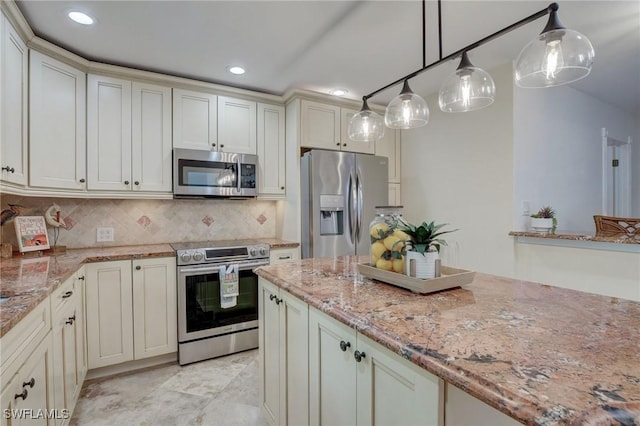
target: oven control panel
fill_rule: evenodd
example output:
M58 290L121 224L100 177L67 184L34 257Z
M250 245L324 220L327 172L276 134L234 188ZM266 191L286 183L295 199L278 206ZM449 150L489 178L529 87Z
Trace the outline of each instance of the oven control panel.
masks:
M256 244L256 245L233 247L223 247L201 248L186 250L177 250L177 263L179 266L221 262L226 262L230 263L238 261L269 258L270 252L270 246L267 244Z

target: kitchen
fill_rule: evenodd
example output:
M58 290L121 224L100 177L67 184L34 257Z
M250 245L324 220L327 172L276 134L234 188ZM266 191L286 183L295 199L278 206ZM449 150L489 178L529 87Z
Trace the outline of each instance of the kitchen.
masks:
M388 176L389 187L399 190L407 217L427 215L449 222L464 230L449 239L451 251L443 253L444 260L473 270L638 300L638 253L588 249L583 247L566 248L517 243L507 234L513 229L527 229L520 225L520 200L513 195L518 176L513 164L518 158L511 142L518 128L511 115L516 105L508 96L516 90L511 83L511 70L499 66L494 76L500 94L492 107L463 116L442 114L438 110L434 98L427 97L432 113L429 125L419 130L404 131L385 150L396 155L394 172ZM302 92L284 97L252 92L250 97L256 102L286 106L286 157L286 175L274 173L267 196L252 200L173 200L170 191L161 196L102 189L99 198L69 197L69 192L57 191L46 196L29 196L13 195L3 186L3 203L24 204L35 214L41 214L55 201L73 226L60 232L59 244L70 248L197 241L244 238L280 238L286 241L301 242L299 209L298 144L306 146L297 124L313 102L339 108L331 113L335 116L346 110L357 111L360 102ZM391 58L388 72L360 89L363 94L418 66L420 46L418 40L412 40L413 46ZM211 91L236 99L248 95L244 91L181 79L171 79L169 85L182 90ZM460 46L527 14L519 10L501 24L467 36ZM113 227L115 241L99 243L95 241L96 227ZM568 221L573 213L563 209L560 228L593 234L592 230L563 227L562 220ZM92 63L93 71L111 75L113 68ZM134 80L144 75L143 81L153 76L128 70L124 77ZM544 198L536 199L526 194L534 209L540 203L558 203ZM411 86L422 94L434 93L431 89L420 89L418 78ZM497 225L487 226L484 216L489 210ZM40 41L45 53L57 52L56 47ZM485 123L504 122L504 126L488 130ZM602 270L607 271L608 283L605 289L601 284ZM479 180L478 175L484 180L481 187L470 186L469 182ZM421 160L425 157L443 159L429 162L426 168ZM357 60L344 58L345 65L355 67ZM570 26L570 15L561 14L563 21ZM54 158L55 153L45 151L44 158ZM12 232L3 231L10 242L13 238ZM524 39L540 30L536 26ZM274 168L280 172L285 168L276 164ZM458 132L445 139L440 135ZM11 4L3 1L3 11ZM425 198L414 194L430 194ZM462 170L454 171L452 165Z

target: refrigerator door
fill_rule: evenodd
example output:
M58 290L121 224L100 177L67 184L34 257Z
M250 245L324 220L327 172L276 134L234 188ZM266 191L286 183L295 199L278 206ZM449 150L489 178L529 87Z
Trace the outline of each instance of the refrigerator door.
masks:
M335 256L355 253L356 216L357 204L355 155L350 153L314 150L305 153L301 160L302 195L301 199L302 221L302 258Z
M388 206L388 158L363 154L356 154L356 183L358 203L357 208L357 212L356 255L368 255L370 250L369 224L375 218L375 206Z

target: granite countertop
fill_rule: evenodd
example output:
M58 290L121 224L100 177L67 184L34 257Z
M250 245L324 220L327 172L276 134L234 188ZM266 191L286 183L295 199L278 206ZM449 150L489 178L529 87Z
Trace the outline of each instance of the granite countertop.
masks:
M137 259L152 257L170 257L175 256L175 251L170 244L155 244L151 245L125 246L78 249L70 249L61 254L55 253L38 257L33 253L0 260L0 297L10 298L0 303L0 337L4 335L52 292L64 282L84 263ZM298 243L283 240L275 238L263 238L252 241L268 244L275 249L281 248L298 247Z
M533 231L513 231L509 232L510 236L539 238L568 240L577 241L586 241L601 242L623 244L640 244L640 234L631 235L627 234L620 234L618 235L605 237L579 234L552 234L550 233L546 234Z
M311 259L257 268L257 273L295 296L355 329L398 354L523 423L543 425L568 424L640 424L640 303L479 273L472 283L463 287L426 295L422 295L367 279L357 273L357 262L366 263L369 257L344 257Z

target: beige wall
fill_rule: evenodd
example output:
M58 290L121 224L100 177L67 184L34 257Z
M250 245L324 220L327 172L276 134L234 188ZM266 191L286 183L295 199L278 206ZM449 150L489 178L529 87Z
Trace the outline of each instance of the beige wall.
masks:
M511 78L511 64L490 71L496 83L497 98L493 105L482 110L460 114L444 113L438 108L437 95L426 97L431 113L429 123L424 127L402 132L402 200L406 217L413 222L425 220L450 223L452 228L460 228L457 232L450 234L446 238L450 245L443 249L442 257L445 264L506 276L513 276L514 263L513 240L508 234L512 227L513 197L513 126L512 110L513 86Z
M3 210L7 208L9 203L25 206L24 215L42 216L53 202L61 207L62 218L67 222L69 229L61 229L58 244L73 248L104 246L149 244L175 242L254 238L270 238L275 236L276 213L275 202L248 200L240 201L226 200L116 200L22 197L2 194L1 205ZM115 241L112 243L96 243L96 227L114 227ZM2 226L2 241L16 244L15 228L12 222ZM53 244L53 233L50 228L49 235L51 244Z

